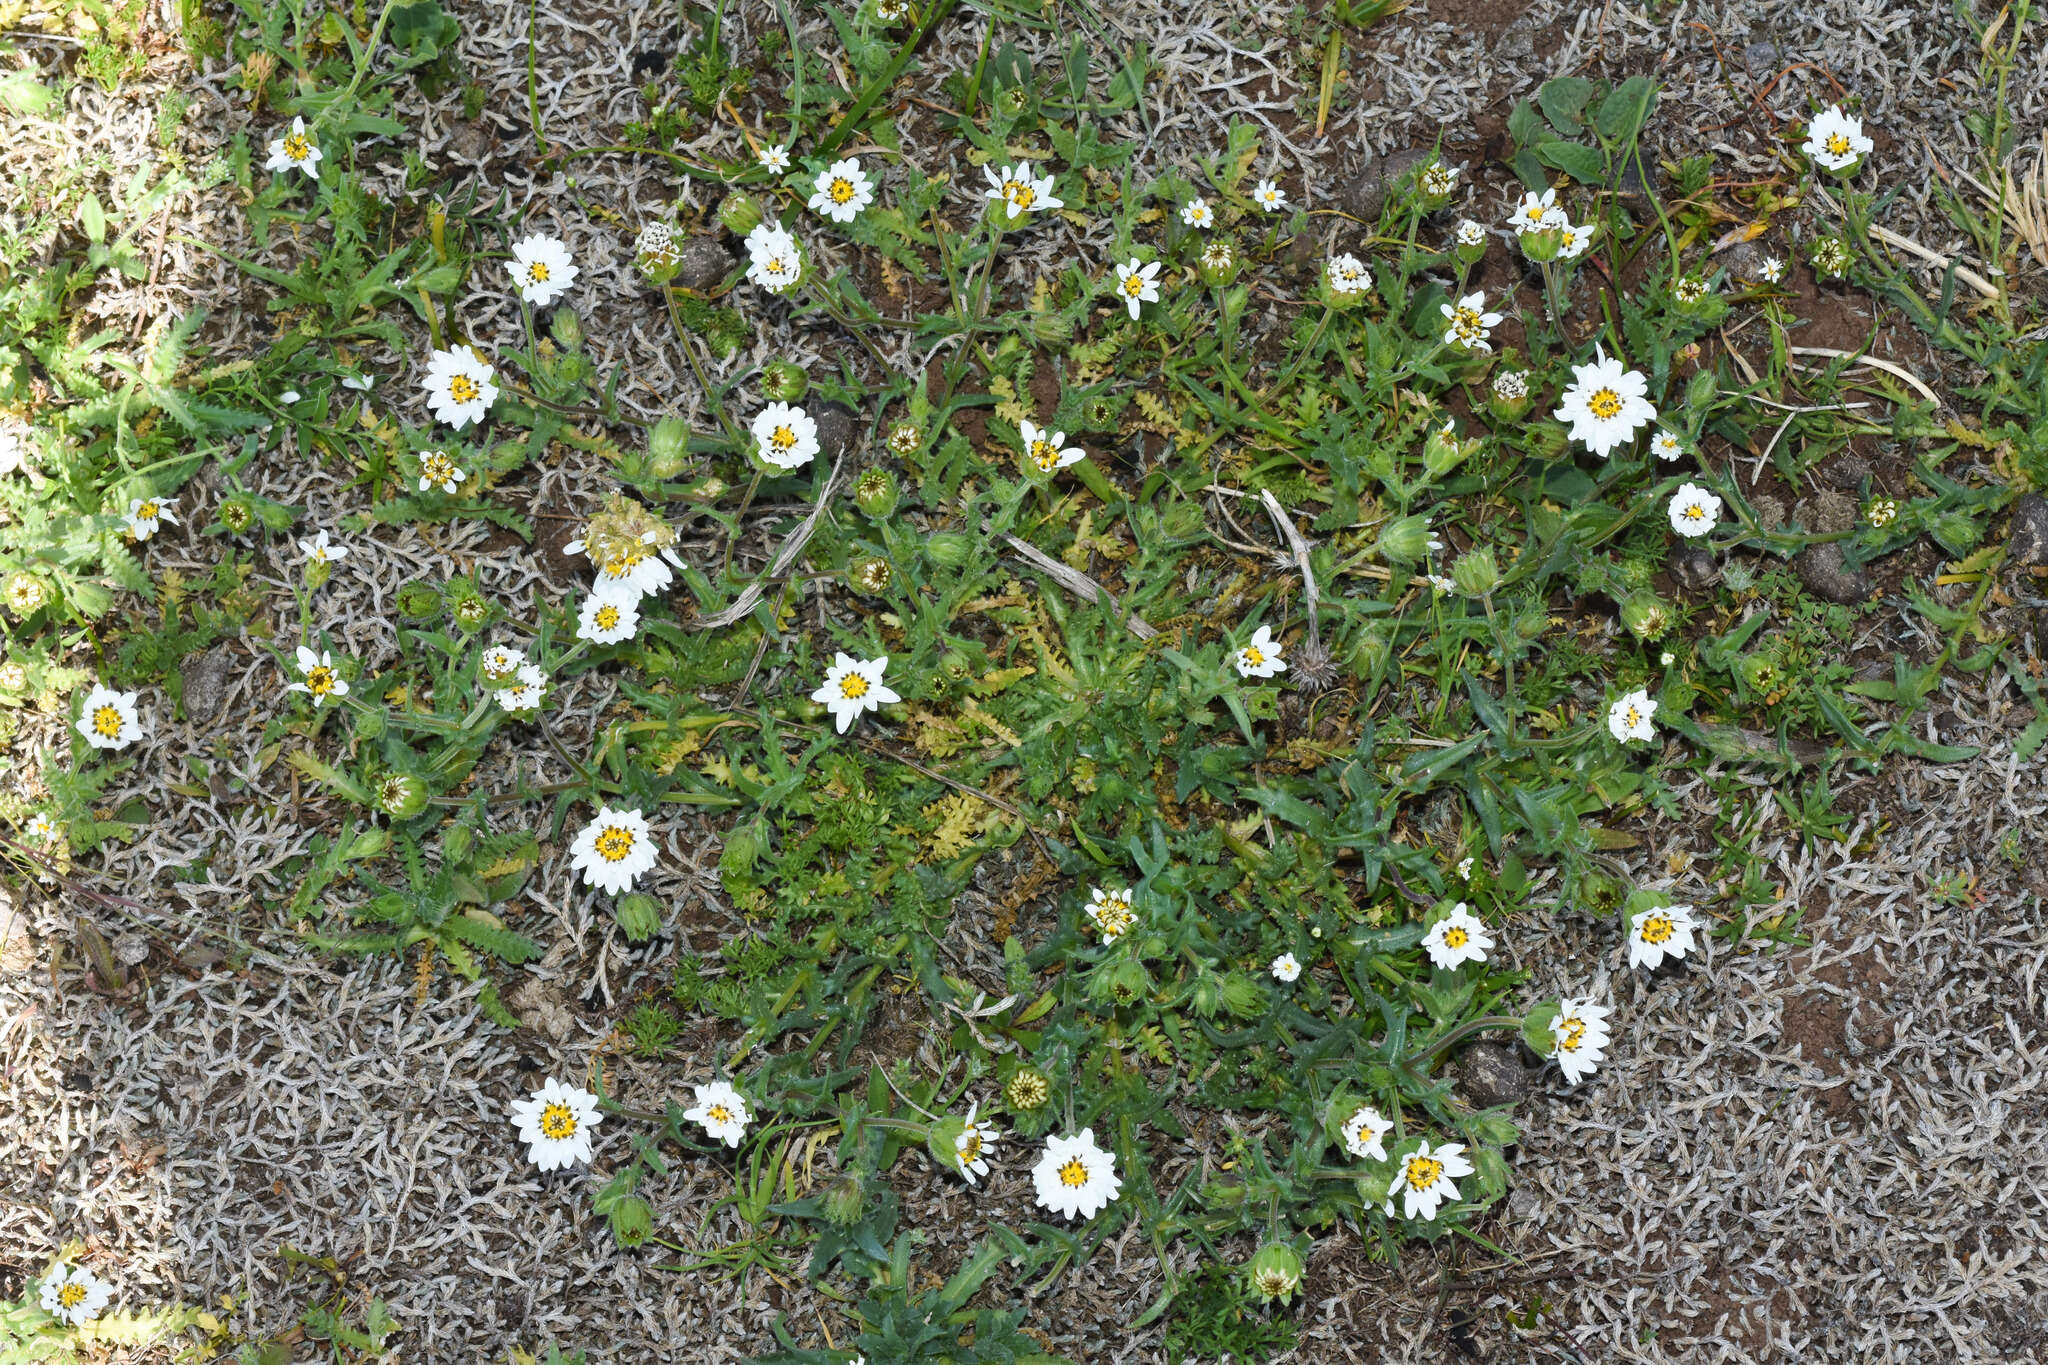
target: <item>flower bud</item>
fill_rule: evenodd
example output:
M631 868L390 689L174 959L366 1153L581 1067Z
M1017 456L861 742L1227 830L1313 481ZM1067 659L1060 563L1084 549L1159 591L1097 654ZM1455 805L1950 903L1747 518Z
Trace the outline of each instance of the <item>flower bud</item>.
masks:
M1121 958L1105 964L1089 977L1089 990L1092 998L1126 1006L1133 1004L1144 998L1154 984L1144 964L1132 958Z
M585 335L581 319L573 308L564 304L556 306L550 320L550 332L557 344L567 351L576 351L583 343Z
M802 368L786 360L776 359L768 362L762 367L761 386L763 394L772 401L793 403L802 399L808 388L807 376Z
M828 1221L838 1228L848 1228L859 1222L865 1213L865 1189L858 1175L848 1172L840 1175L827 1185L821 1198L822 1207Z
M1425 468L1432 479L1442 479L1482 447L1481 439L1460 440L1449 420L1442 425L1432 428L1425 444L1424 455Z
M1488 411L1498 421L1504 423L1519 422L1532 405L1526 372L1517 368L1502 370L1495 375L1489 387Z
M751 231L763 221L763 211L759 202L750 194L744 191L734 191L726 196L717 209L717 215L724 226L737 237L744 239Z
M1524 427L1526 448L1533 459L1556 460L1567 453L1569 442L1568 433L1564 427L1552 422L1537 422Z
M908 421L898 421L891 426L886 441L887 448L899 457L907 458L916 454L921 447L923 438L922 433L916 423Z
M483 627L490 619L490 603L480 596L470 595L458 598L453 605L453 618L462 629L473 632Z
M1555 260L1562 246L1562 233L1556 229L1541 229L1521 233L1518 237L1518 243L1527 260L1537 263L1547 263Z
M1050 1083L1045 1073L1035 1067L1026 1066L1016 1071L1003 1086L1004 1100L1011 1110L1020 1113L1031 1113L1043 1107L1049 1102L1051 1092Z
M646 1201L637 1196L627 1195L614 1202L607 1212L611 1230L619 1246L630 1249L644 1244L651 1235L653 1225L651 1208Z
M223 499L218 510L218 517L224 527L230 532L238 535L249 531L257 519L257 511L254 501L248 494L237 492Z
M1368 628L1361 632L1350 648L1351 669L1358 675L1368 679L1380 676L1391 664L1393 653L1392 644L1384 632L1376 628Z
M332 562L327 560L316 560L305 565L305 582L309 590L316 591L327 583L332 576L333 566Z
M661 929L661 914L659 905L652 897L642 893L630 893L619 898L614 907L614 917L629 941L637 944L653 937Z
M887 591L893 579L893 570L888 560L880 556L865 556L852 560L846 572L846 582L852 590L868 596L879 596Z
M1222 288L1234 283L1241 268L1241 260L1233 243L1226 238L1216 237L1206 243L1198 259L1198 273L1204 284L1211 288Z
M1302 1279L1303 1263L1298 1253L1285 1243L1273 1242L1262 1247L1245 1267L1247 1281L1252 1291L1268 1302L1289 1302L1299 1287Z
M868 468L855 480L854 499L857 507L870 518L879 519L889 516L898 506L899 492L896 480L888 470L879 468Z
M666 285L679 272L682 257L675 245L673 230L665 223L650 223L641 230L635 244L635 265L649 282L658 286Z
M1499 585L1500 577L1496 557L1490 547L1482 546L1464 554L1453 567L1451 577L1459 592L1469 597L1486 597Z
M1650 641L1658 639L1668 630L1671 623L1670 611L1654 592L1639 591L1629 595L1622 603L1620 615L1623 625L1639 639Z
M1383 528L1377 540L1377 550L1380 557L1388 562L1404 564L1416 562L1424 557L1430 550L1433 538L1430 533L1429 518L1426 514L1412 514L1393 521Z
M1232 1014L1241 1018L1255 1017L1266 1009L1268 1001L1265 989L1254 979L1242 971L1232 971L1224 979L1222 990L1224 1007Z
M1074 319L1064 310L1049 309L1029 314L1029 330L1035 341L1049 347L1063 347L1071 341L1075 330Z
M17 571L6 580L5 595L8 606L15 616L24 618L34 613L49 602L52 595L48 586L40 577L25 571Z
M422 778L409 774L392 773L381 779L376 789L376 798L379 809L394 819L409 819L421 813L428 803L428 787Z
M933 563L946 568L959 568L965 565L973 549L972 539L967 533L958 531L933 532L925 538L924 547L926 555Z
M419 580L410 580L400 585L396 597L397 607L402 617L415 621L425 621L437 618L444 608L444 600L440 591L430 584Z
M926 1149L932 1160L943 1169L957 1173L960 1169L957 1144L968 1126L960 1117L947 1116L927 1126Z
M658 421L650 431L648 438L648 471L654 478L662 480L672 479L682 471L688 459L688 442L692 433L689 424L681 417L667 417Z
M1560 1012L1561 1001L1552 1000L1537 1005L1523 1019L1521 1025L1522 1038L1532 1051L1539 1056L1548 1057L1554 1054L1557 1042L1550 1030L1550 1025Z

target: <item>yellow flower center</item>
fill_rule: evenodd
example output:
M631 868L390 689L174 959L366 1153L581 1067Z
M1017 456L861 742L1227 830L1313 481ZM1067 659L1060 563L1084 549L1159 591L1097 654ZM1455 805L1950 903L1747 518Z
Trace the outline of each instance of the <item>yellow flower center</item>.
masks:
M467 404L475 401L480 396L480 388L469 375L457 374L449 378L449 396L456 404Z
M64 1284L60 1289L58 1297L60 1305L67 1309L75 1308L86 1299L87 1291L84 1285L74 1282Z
M1675 922L1669 917L1662 915L1653 915L1643 922L1640 929L1640 936L1643 941L1650 944L1661 944L1671 939L1675 932Z
M1461 927L1454 926L1446 930L1443 936L1443 941L1446 946L1453 949L1463 948L1469 941L1469 933Z
M1590 396L1587 402L1588 409L1597 419L1610 420L1619 415L1624 405L1621 397L1613 388L1603 387Z
M1006 192L1011 203L1021 210L1029 210L1035 202L1035 192L1030 185L1012 181Z
M336 684L336 675L331 667L322 665L309 670L306 677L306 683L309 693L316 698L323 697L333 692Z
M1686 520L1691 521L1703 520L1706 511L1699 503L1688 504L1682 510L1682 514Z
M558 1102L546 1105L542 1111L539 1124L542 1133L550 1139L559 1141L573 1136L577 1129L577 1120L573 1112L568 1106Z
M1443 1163L1433 1158L1417 1156L1409 1159L1406 1165L1405 1176L1410 1187L1417 1191L1427 1191L1444 1175Z
M1846 155L1851 151L1851 146L1847 137L1842 132L1834 132L1827 137L1824 145L1829 153L1836 156Z
M92 720L93 729L104 738L115 738L120 734L122 727L122 717L117 708L110 705L103 705L95 709Z
M454 470L452 463L445 455L439 452L433 452L422 458L422 474L433 484L445 487L451 483Z
M706 1116L713 1124L722 1125L732 1122L734 1116L731 1110L723 1104L713 1103L707 1107Z
M615 863L621 861L632 851L635 840L633 832L620 826L609 826L602 831L595 841L595 850L605 861Z
M302 162L310 157L312 148L309 141L303 134L294 132L285 136L283 140L283 150L286 156L296 162Z
M835 177L826 192L835 204L844 205L850 202L855 196L856 190L852 182L843 177Z
M623 578L648 556L642 551L629 549L622 552L604 564L602 571L608 577Z
M1265 661L1265 657L1262 651L1255 645L1247 645L1242 652L1244 662L1250 667L1260 667Z
M797 442L797 438L793 430L787 425L778 425L773 430L769 439L771 444L780 452L786 452L794 448Z
M1144 287L1145 282L1142 276L1134 273L1126 278L1123 283L1123 291L1127 296L1135 298L1140 295Z
M159 515L160 505L154 501L145 501L138 506L136 516L138 520L154 520Z
M956 1152L962 1165L968 1165L978 1160L983 1148L983 1140L978 1130L970 1128L963 1133L956 1147Z
M1049 442L1039 438L1031 443L1030 452L1032 460L1040 470L1049 472L1057 468L1061 452Z
M1454 310L1453 326L1462 333L1478 332L1483 329L1482 316L1474 310L1460 306Z
M769 274L779 276L788 273L788 268L783 257L777 256L769 260L766 269Z
M616 606L607 603L600 606L594 616L595 622L600 629L608 631L617 627L621 618L621 614Z
M545 283L551 278L548 266L543 261L534 261L529 263L527 272L529 282L535 284Z
M849 673L841 679L840 687L843 699L856 700L866 696L870 690L869 681L860 673Z
M1571 1017L1565 1020L1559 1042L1560 1049L1567 1052L1576 1052L1582 1045L1588 1026L1583 1018Z
M1629 705L1624 712L1624 719L1627 727L1632 728L1641 723L1642 716L1638 708L1633 705Z
M1058 1178L1063 1185L1069 1188L1080 1188L1088 1183L1088 1169L1078 1157L1070 1159L1058 1168Z

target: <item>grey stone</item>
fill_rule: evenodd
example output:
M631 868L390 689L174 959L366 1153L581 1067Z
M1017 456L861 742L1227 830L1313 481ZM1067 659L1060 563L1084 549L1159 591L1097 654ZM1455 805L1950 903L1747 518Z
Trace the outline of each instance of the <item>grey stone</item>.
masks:
M1430 160L1433 154L1428 148L1407 148L1368 161L1362 172L1339 191L1339 203L1345 212L1369 224L1377 223L1390 187L1405 174Z
M1836 489L1857 490L1874 474L1874 467L1869 459L1855 455L1844 455L1828 464L1823 471L1824 475Z
M210 726L220 713L228 691L231 672L231 653L227 645L218 645L205 652L186 656L179 664L182 686L182 699L187 718L196 727L204 729Z
M1673 547L1667 561L1667 567L1674 581L1687 592L1701 592L1711 586L1720 576L1720 566L1714 555L1703 547L1689 544L1680 544Z
M1531 1092L1531 1079L1521 1063L1519 1046L1512 1044L1488 1040L1471 1044L1461 1055L1455 1067L1455 1078L1460 1091L1475 1107L1486 1108L1517 1103Z
M1827 601L1843 604L1852 604L1866 600L1874 588L1870 580L1861 570L1849 570L1839 543L1823 542L1808 547L1793 559L1792 567L1803 585L1815 595Z
M849 409L837 404L827 404L816 414L815 422L821 457L828 461L834 460L853 443L859 429L855 416Z
M708 238L699 237L691 240L682 247L680 264L673 282L676 286L701 293L721 285L734 266L734 257L719 243Z
M1786 511L1785 504L1777 498L1769 495L1762 495L1751 499L1751 508L1758 525L1767 530L1774 530L1784 525L1786 520Z
M2009 557L2013 563L2029 566L2048 564L2048 500L2039 493L2028 493L2016 501L2012 509L2010 525Z

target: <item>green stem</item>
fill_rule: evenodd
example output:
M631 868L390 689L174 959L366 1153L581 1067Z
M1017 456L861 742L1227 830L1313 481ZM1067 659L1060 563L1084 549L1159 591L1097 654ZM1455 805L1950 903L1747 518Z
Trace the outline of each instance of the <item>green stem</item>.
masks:
M1405 1069L1437 1054L1473 1035L1489 1029L1502 1028L1520 1029L1523 1021L1519 1016L1483 1016L1459 1026L1434 1041L1425 1044L1400 1059L1395 1065Z

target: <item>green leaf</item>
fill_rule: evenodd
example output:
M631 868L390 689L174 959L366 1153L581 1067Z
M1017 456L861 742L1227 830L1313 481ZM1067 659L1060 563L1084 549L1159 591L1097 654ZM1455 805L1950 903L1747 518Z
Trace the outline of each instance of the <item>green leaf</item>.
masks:
M1538 99L1545 117L1556 131L1567 137L1576 136L1582 129L1581 115L1596 89L1593 82L1582 77L1562 76L1546 81L1538 90Z
M1656 83L1646 76L1637 75L1629 78L1607 95L1598 108L1595 120L1600 135L1611 142L1626 144L1636 139L1655 107L1658 93Z
M1606 177L1606 158L1599 150L1579 144L1554 140L1541 143L1535 148L1536 157L1545 165L1562 172L1581 184L1592 185L1603 183Z
M1533 146L1545 133L1544 126L1533 104L1526 99L1517 102L1507 119L1507 130L1517 150Z

